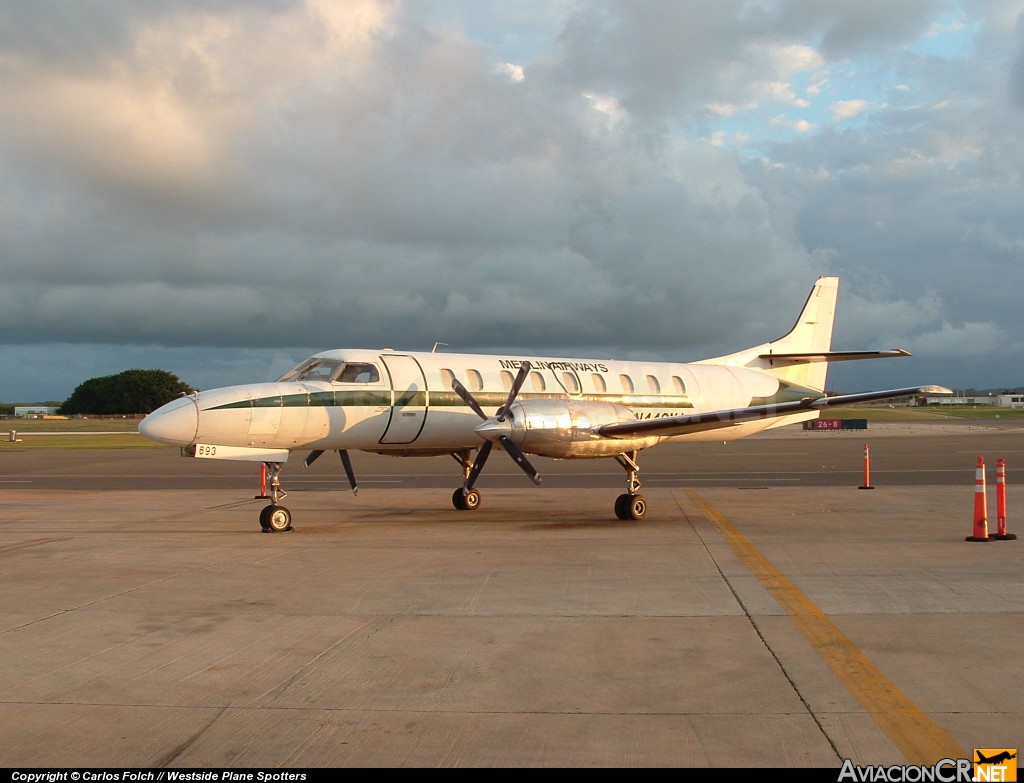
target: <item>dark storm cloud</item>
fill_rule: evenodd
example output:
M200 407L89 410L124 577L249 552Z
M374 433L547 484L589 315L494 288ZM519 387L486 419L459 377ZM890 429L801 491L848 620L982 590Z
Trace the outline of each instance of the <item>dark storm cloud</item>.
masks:
M1018 18L1016 27L1017 39L1016 54L1011 63L1010 68L1008 89L1011 103L1019 108L1024 108L1024 13Z
M675 2L497 5L298 0L291 2L92 4L17 3L0 9L1 247L0 329L20 360L30 364L33 347L75 345L103 367L124 343L201 368L201 378L172 366L195 385L223 382L222 369L278 373L310 350L356 344L428 349L439 340L458 350L517 347L537 353L655 355L694 359L740 348L786 330L817 274L843 275L838 334L850 348L887 347L891 339L934 356L955 355L1000 333L1020 334L1018 291L1022 258L1019 111L1006 103L1006 89L1019 98L1020 36L1006 20L1011 3L976 12L985 56L956 62L914 56L901 49L943 19L946 3ZM779 137L770 121L741 127L765 153L760 160L711 143L713 121L751 106L770 118L795 108L818 112L814 131ZM878 57L902 81L843 94L836 77L848 57ZM828 102L857 98L857 122L827 128ZM247 355L245 365L208 358L228 348Z
M8 0L0 17L0 47L4 52L26 58L40 68L72 68L97 69L109 64L109 58L121 56L134 46L139 29L180 14L214 11L221 13L228 12L234 7L268 11L285 8L289 4L275 0L177 0L160 3L139 3L132 0L91 0L87 3L66 2L62 0Z
M841 0L784 0L776 4L763 4L776 7L767 13L777 36L811 36L820 41L820 50L825 57L836 60L860 56L902 45L922 34L941 12L949 10L952 5L944 0L904 0L894 3L887 0L862 0L852 3Z

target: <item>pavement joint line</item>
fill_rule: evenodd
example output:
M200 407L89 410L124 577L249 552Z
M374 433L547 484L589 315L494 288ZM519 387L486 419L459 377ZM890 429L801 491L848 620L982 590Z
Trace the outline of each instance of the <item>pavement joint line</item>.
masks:
M693 489L685 488L686 495L709 521L713 523L740 560L782 607L801 633L838 679L903 754L910 764L929 766L942 759L972 758L949 733L935 722L888 678L868 656L809 598L790 580L764 557L752 542L720 512Z

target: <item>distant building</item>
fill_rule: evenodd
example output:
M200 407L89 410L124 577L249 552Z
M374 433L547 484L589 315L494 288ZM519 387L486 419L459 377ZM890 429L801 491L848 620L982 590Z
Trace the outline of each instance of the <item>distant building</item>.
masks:
M1019 408L1024 408L1024 394L1013 394L985 395L963 396L928 396L916 398L915 405L966 406L985 406Z
M37 405L33 406L15 406L14 411L15 418L43 418L41 417L56 415L59 406L46 406Z

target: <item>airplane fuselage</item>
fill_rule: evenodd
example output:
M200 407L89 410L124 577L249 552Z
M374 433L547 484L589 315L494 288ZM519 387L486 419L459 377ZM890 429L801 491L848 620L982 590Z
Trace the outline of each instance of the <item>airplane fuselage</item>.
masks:
M559 457L604 457L651 446L667 438L655 435L623 439L578 439L571 434L616 421L652 419L795 400L818 392L794 386L762 372L738 367L673 363L340 349L316 354L278 382L223 387L184 397L164 407L159 426L150 426L147 436L187 448L199 447L198 456L228 456L228 447L233 458L265 459L265 450L360 450L399 454L449 453L480 446L479 418L452 389L454 379L462 383L490 416L503 404L524 359L532 365L518 398L522 402L530 402L526 437L567 433L564 447L545 455ZM774 425L817 416L817 411L737 424L731 428L689 433L675 438L723 440L745 436ZM222 453L201 453L218 446Z

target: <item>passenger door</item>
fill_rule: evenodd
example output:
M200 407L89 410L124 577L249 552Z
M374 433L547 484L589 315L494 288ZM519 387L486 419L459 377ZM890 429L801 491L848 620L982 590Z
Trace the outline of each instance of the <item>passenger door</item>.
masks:
M414 442L422 431L427 413L427 391L425 375L418 361L413 356L396 354L382 354L381 358L389 376L392 390L392 403L390 421L379 443L386 444L405 444Z

